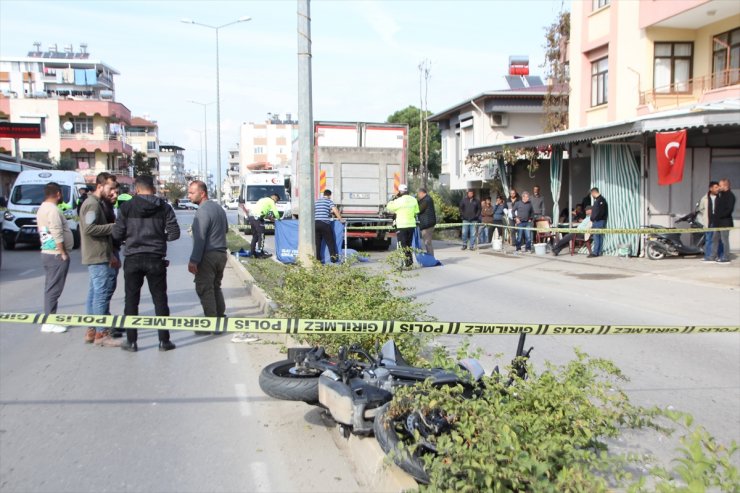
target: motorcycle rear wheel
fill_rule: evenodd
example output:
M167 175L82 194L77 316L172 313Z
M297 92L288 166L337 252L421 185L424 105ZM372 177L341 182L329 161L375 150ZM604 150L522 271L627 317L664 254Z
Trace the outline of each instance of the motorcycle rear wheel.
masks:
M290 370L296 367L295 361L285 360L273 363L265 367L262 371L259 377L259 386L265 394L277 399L293 401L300 401L312 404L317 403L319 395L318 388L318 384L320 372L311 370L308 370L302 373Z
M653 241L651 241L646 244L646 254L649 259L654 260L660 260L665 258L666 254L665 250L661 245Z
M388 411L390 402L379 409L374 419L373 428L376 439L384 452L390 457L397 466L410 475L419 483L424 484L429 484L430 478L424 467L423 459L418 455L418 451L412 452L406 447L402 447L403 440L396 427L403 426L403 421L406 415L395 417L390 416Z

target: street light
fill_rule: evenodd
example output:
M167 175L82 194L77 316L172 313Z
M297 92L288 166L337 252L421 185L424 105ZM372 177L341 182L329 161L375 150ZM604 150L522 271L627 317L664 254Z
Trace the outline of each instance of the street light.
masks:
M221 144L220 123L221 119L220 112L220 78L219 47L219 30L238 23L250 21L252 17L242 16L236 20L219 26L214 26L197 22L191 19L181 19L182 23L197 25L203 27L209 28L214 30L216 35L216 94L217 116L217 181L216 185L217 199L220 203L222 198L221 189Z
M207 107L215 102L204 103L192 100L188 100L187 102L198 105L202 106L204 111L204 125L203 136L204 140L205 166L205 174L207 178L208 169L208 164L207 133ZM207 179L203 181L207 183Z

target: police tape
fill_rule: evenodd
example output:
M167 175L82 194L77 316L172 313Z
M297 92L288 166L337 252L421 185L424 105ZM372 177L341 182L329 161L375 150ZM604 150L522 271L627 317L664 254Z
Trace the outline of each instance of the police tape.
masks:
M364 334L368 335L391 334L470 335L630 335L677 334L740 333L740 326L666 326L610 325L538 324L503 323L385 321L278 318L171 316L46 314L0 312L0 323L27 324L41 324L45 323L69 326L89 326L125 329L146 329L223 332L238 332L260 334L328 334L333 335Z
M526 227L510 225L486 223L479 223L472 223L476 228L486 227L516 230L526 230L544 233L556 232L560 233L595 234L638 234L642 235L657 234L668 234L701 233L723 231L728 231L736 229L740 229L740 227L684 228L651 228L647 227L641 228L590 228L584 229L560 227L540 228L532 226ZM349 231L388 230L393 231L398 228L389 226L381 226L353 227L351 226L346 229ZM444 223L435 225L434 229L448 229L471 225L471 223Z

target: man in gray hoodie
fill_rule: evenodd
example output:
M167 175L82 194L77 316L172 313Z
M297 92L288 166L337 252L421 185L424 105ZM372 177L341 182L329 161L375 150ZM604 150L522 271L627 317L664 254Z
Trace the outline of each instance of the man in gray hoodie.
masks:
M198 206L192 226L193 247L188 266L188 271L194 275L195 287L206 317L225 317L225 303L221 285L227 260L227 246L226 235L228 231L228 221L224 210L215 202L209 200L206 184L202 181L194 181L189 184L188 195L190 201ZM196 335L206 335L210 332L196 331Z

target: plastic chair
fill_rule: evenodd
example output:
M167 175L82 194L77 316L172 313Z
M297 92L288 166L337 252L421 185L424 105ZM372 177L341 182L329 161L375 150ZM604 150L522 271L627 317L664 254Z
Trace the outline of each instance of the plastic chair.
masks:
M535 243L546 243L553 242L557 239L557 234L553 232L549 231L535 231ZM540 216L535 221L535 228L540 229L548 229L552 227L551 218L546 216Z
M592 251L591 248L592 239L590 234L586 233L583 237L579 237L579 235L573 235L570 242L570 253L572 257L575 253L577 251L585 245L587 249L590 256Z

